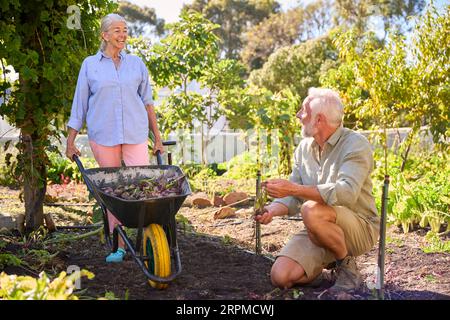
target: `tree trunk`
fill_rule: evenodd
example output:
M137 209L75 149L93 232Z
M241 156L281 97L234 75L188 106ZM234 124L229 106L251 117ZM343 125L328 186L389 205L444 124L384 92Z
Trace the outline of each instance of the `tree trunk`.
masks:
M25 231L30 232L39 228L44 223L43 204L46 191L46 168L43 161L36 156L40 152L35 152L33 144L33 140L31 135L22 132L22 142L23 146L22 150L23 154L24 176L24 191L25 213Z

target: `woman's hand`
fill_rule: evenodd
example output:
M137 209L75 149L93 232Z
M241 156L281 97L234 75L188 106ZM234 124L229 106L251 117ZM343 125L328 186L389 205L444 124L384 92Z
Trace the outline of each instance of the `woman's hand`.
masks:
M160 151L160 154L163 154L164 152L164 146L162 144L161 140L156 140L153 147L153 154L157 155L155 154L157 153L155 152Z
M66 149L66 155L72 162L73 160L73 155L75 154L79 156L81 156L81 153L76 147L73 143L68 143Z

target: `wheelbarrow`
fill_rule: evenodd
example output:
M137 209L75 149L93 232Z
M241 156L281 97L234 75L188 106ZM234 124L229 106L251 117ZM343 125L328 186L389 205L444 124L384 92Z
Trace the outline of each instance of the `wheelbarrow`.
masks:
M188 181L179 167L171 165L163 165L161 157L158 152L157 157L157 165L139 166L105 167L101 168L85 169L78 156L74 155L74 159L90 192L96 200L101 208L104 225L104 235L106 243L113 252L118 250L118 236L120 235L132 257L148 279L149 284L155 289L164 289L180 274L182 270L176 235L176 223L175 216L186 198L191 192ZM104 192L101 188L106 185L120 183L128 184L141 179L156 178L162 175L178 177L181 184L182 194L139 200L126 200ZM107 209L123 224L115 226L111 241L107 213ZM128 237L124 227L137 229L135 243Z

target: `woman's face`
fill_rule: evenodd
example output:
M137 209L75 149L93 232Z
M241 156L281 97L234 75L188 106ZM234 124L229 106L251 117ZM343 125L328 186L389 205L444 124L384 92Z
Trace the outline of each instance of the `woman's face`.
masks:
M107 42L108 46L109 46L115 49L119 49L120 50L125 48L127 37L127 27L125 23L126 22L119 21L115 21L117 22L113 22L111 26L108 30L108 31L103 33L103 37Z

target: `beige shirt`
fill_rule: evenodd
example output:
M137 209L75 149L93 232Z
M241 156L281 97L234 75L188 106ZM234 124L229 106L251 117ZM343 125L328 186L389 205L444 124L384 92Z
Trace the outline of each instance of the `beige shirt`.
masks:
M319 192L325 203L331 206L345 206L367 221L373 224L379 224L379 219L372 191L372 185L370 174L373 169L373 156L371 146L367 139L362 135L350 129L340 127L330 136L320 153L319 146L313 138L303 138L296 150L294 155L295 163L289 181L304 185L317 186ZM299 213L299 207L305 200L290 196L273 201L287 205L290 216Z

